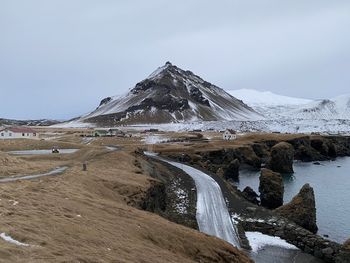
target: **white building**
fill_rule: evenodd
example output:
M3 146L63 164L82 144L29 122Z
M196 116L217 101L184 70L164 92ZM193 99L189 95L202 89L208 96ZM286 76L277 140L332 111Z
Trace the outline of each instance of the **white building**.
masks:
M233 140L237 139L237 136L236 131L235 131L231 129L227 129L223 134L223 139L226 140Z
M125 133L119 129L115 128L112 128L108 130L109 137L110 136L125 137Z
M30 139L34 139L38 138L38 135L36 131L28 127L10 127L6 128L0 129L0 139L23 139L21 138Z

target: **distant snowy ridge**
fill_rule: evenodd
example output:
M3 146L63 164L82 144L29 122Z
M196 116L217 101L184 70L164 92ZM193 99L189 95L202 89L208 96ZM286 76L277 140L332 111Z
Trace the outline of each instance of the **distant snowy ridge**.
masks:
M339 119L350 120L350 95L343 95L332 99L319 100L311 102L303 106L288 113L285 113L284 115L292 118L307 119L313 120L314 119L325 119L330 120L335 119Z
M350 120L350 95L343 95L332 99L314 100L290 97L276 94L268 91L261 91L245 89L239 90L229 90L228 93L242 100L257 111L263 115L269 120L295 119L314 120L333 120L337 119Z
M276 94L269 91L259 91L251 89L240 89L236 90L227 90L228 93L237 98L242 100L247 104L251 106L264 105L268 106L287 105L301 105L306 104L312 102L312 100L292 97L281 95Z
M249 89L241 89L237 90L228 90L227 92L236 97L242 100L261 114L268 120L284 119L289 117L284 116L287 113L296 110L303 105L305 105L312 102L312 100L305 99L285 96L273 93L269 91L260 91Z

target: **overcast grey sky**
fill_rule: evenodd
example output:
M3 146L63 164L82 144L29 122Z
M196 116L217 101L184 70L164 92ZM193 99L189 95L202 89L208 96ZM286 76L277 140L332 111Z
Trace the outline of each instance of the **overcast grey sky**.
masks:
M205 0L180 0L176 1L154 0L29 0L0 0L0 117L23 119L34 118L70 118L93 110L102 98L125 92L168 60L182 68L191 70L205 79L225 89L247 89L267 90L286 95L311 98L331 97L350 92L350 0L344 0L223 0L219 1Z

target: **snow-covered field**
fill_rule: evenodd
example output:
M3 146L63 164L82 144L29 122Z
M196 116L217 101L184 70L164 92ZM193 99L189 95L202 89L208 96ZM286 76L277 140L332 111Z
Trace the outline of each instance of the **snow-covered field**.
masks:
M152 128L156 128L163 131L177 131L208 130L220 131L227 129L233 129L242 132L269 132L292 133L314 133L337 134L350 134L350 120L315 120L293 119L294 120L286 119L279 120L271 120L249 121L226 121L204 122L181 123L148 125L139 125L129 126L134 129L141 130Z
M201 122L186 122L162 124L144 124L119 127L122 129L131 129L141 131L148 129L158 129L161 131L184 131L201 130L205 131L208 130L219 131L227 129L233 129L242 132L269 132L292 133L314 133L337 134L341 134L346 135L350 134L350 120L346 119L316 119L312 120L306 119L294 119L282 118L284 119L268 120L246 121L223 121ZM155 139L158 143L164 141L163 138L148 138L154 140ZM65 124L64 127L68 127ZM77 127L73 125L72 127Z
M278 237L271 236L263 234L259 232L245 232L246 236L252 249L252 252L256 253L260 250L264 248L266 246L274 246L289 249L293 249L298 250L298 248L282 239Z

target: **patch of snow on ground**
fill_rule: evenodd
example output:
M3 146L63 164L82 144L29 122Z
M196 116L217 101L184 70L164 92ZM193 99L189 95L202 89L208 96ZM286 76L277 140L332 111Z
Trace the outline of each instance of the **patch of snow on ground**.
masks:
M144 151L144 155L151 157L154 157L159 155L159 153L152 152L148 151Z
M145 145L146 144L158 144L164 142L166 142L170 139L159 135L150 135L144 138Z
M11 202L13 206L17 206L15 205L19 204L19 202L15 200L9 200L10 204Z
M91 128L96 127L96 125L91 123L80 122L79 120L76 120L72 121L56 124L49 127L58 128Z
M288 249L293 249L298 250L298 248L282 239L278 237L270 236L263 234L259 232L245 232L246 236L249 242L253 252L256 253L260 250L264 248L266 246L275 246Z
M187 192L180 188L180 184L179 180L174 180L170 188L171 188L171 191L175 192L178 198L178 202L179 201L175 206L176 211L181 214L187 214L188 212L187 208L189 205L189 201Z
M94 142L95 138L89 137L85 137L83 138L82 138L81 142L84 144L88 145L92 143L93 140Z
M5 234L6 233L2 233L1 232L0 237L7 242L11 243L18 246L30 246L29 244L23 243L18 241L14 239L10 236Z
M246 218L245 218L240 215L236 213L232 214L231 217L232 221L238 223L240 221L252 222L263 223L267 223L266 221L262 219Z
M242 219L239 214L235 213L231 215L231 219L233 223L234 224L238 224L240 220L241 222L242 220Z

